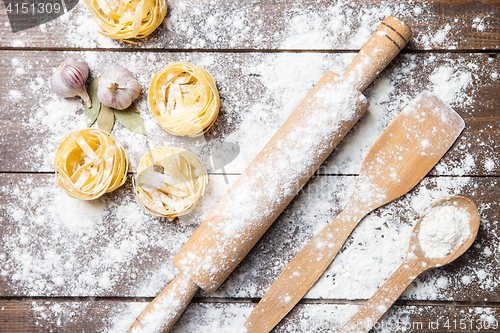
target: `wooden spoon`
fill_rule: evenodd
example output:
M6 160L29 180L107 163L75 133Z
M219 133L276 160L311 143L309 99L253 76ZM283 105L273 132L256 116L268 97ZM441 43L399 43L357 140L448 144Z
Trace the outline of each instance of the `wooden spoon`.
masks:
M412 233L408 251L402 264L384 284L344 326L339 333L347 333L349 332L364 333L368 332L387 310L406 289L419 274L429 269L442 266L453 261L465 252L471 245L476 237L480 223L480 217L476 206L470 199L460 196L456 196L443 199L433 204L417 222ZM420 226L421 222L425 216L432 208L440 206L450 206L452 205L467 212L470 232L468 237L462 245L451 252L443 258L428 258L419 241Z
M451 146L465 126L463 119L432 93L423 91L403 109L377 140L369 151L363 162L354 193L346 207L333 221L328 224L302 248L281 273L251 313L240 332L251 333L268 333L302 298L326 270L358 223L371 211L400 197L412 189L436 164Z

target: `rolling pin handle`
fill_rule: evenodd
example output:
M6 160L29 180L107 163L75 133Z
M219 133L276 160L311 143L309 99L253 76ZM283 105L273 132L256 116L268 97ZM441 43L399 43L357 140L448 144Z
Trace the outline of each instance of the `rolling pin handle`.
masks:
M129 333L154 333L165 333L171 330L194 296L199 288L199 287L181 272L169 285L160 292L157 296L143 311L134 322L129 330Z
M404 47L411 38L411 30L404 22L393 16L389 16L383 21L365 44L343 75L347 80L362 93L366 88L375 78L394 58Z

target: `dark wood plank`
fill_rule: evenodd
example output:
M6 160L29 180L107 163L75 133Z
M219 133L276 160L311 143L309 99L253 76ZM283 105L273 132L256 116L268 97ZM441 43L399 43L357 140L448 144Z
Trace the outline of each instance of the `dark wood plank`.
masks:
M2 237L0 244L0 296L116 296L153 297L179 272L170 261L227 188L223 176L211 176L207 192L194 212L180 219L178 224L150 216L136 202L129 182L118 190L93 202L85 202L70 198L54 184L54 175L0 174L0 233ZM415 300L472 301L500 301L497 291L499 270L497 263L500 230L496 220L500 219L498 177L431 177L426 179L410 194L374 212L361 222L339 255L307 297L311 299L367 299L387 279L403 260L414 221L430 203L445 196L459 194L471 197L479 206L482 218L482 224L476 241L472 248L452 264L423 274L405 294L404 298ZM215 295L199 292L198 297L260 298L280 272L300 248L344 207L354 188L356 177L317 176L312 179L278 219ZM227 176L231 183L237 176Z
M21 333L28 332L35 332L35 325L30 316L30 312L32 305L28 302L24 302L8 301L0 298L0 331L5 332L17 332Z
M0 301L0 327L1 331L7 333L30 332L107 332L112 333L125 332L147 302L130 302L117 300L45 301L36 300ZM499 332L500 309L496 307L480 306L429 305L420 306L402 305L394 305L376 325L383 332L433 333L456 332ZM244 321L254 305L248 303L204 303L195 299L173 329L171 333L193 333L234 332ZM361 305L341 304L299 304L271 333L327 332L338 331L356 311ZM20 327L30 327L22 331L13 326L9 326L7 322L13 322ZM19 313L22 317L7 317L7 313Z
M48 172L53 170L53 154L61 139L71 131L85 127L83 108L79 99L66 100L58 97L49 88L48 81L55 67L69 55L78 54L89 62L92 78L106 69L121 64L131 69L139 80L144 90L137 103L146 122L148 137L130 133L117 123L113 134L124 144L133 168L146 150L159 145L167 145L189 149L214 145L222 141L237 144L241 152L231 161L224 161L224 169L216 168L205 149L201 155L211 172L241 173L315 83L328 68L341 73L353 58L354 53L342 54L287 53L283 54L255 53L240 54L226 53L177 53L81 52L77 53L4 51L1 56L0 76L10 79L0 81L0 162L0 172ZM437 175L500 175L499 162L487 162L498 160L498 119L500 79L494 75L499 72L500 58L493 58L485 54L405 54L398 57L365 92L371 104L367 113L347 136L338 148L321 168L320 172L327 174L357 174L361 163L369 148L389 123L411 99L424 89L434 90L466 120L468 128L432 174ZM174 137L159 127L150 116L146 99L151 77L165 65L175 61L189 61L208 69L217 80L223 106L216 123L206 136L196 139ZM295 68L295 72L285 72L290 68Z
M498 50L500 43L500 5L498 0L478 1L457 0L449 1L354 1L338 0L334 2L325 0L318 1L312 0L293 1L289 0L253 2L224 0L211 3L201 3L197 1L170 0L168 4L168 18L159 30L144 42L134 45L114 41L98 34L89 10L81 3L70 13L45 25L13 34L9 25L2 23L0 27L0 47L53 48L150 48L179 50L192 49L215 50L251 50L300 49L349 50L360 49L371 32L386 15L393 14L406 21L413 28L414 36L409 46L409 50ZM6 9L2 6L0 10L0 22L7 22Z

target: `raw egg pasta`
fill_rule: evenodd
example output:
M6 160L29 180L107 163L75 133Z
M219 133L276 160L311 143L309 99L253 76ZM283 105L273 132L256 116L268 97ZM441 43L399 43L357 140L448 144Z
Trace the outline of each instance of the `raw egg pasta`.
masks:
M153 214L166 217L170 220L174 219L178 216L185 215L194 209L199 198L203 195L207 181L208 183L207 171L201 160L194 154L185 150L177 148L162 147L158 147L143 156L138 166L136 178L134 180L134 187L137 198L140 204Z
M194 137L200 136L210 128L216 120L220 106L220 100L215 80L211 74L204 70L192 64L183 62L169 64L153 77L150 87L149 94L149 104L151 113L155 120L168 132L175 135Z
M107 192L111 192L120 186L125 182L128 168L128 162L125 155L123 147L116 139L104 131L97 129L84 129L70 134L63 140L57 149L54 162L58 185L64 189L70 196L85 200L95 199Z
M123 40L135 38L144 38L150 34L161 24L165 17L167 12L167 5L165 0L85 0L85 2L90 9L94 17L102 30L101 34L110 38Z

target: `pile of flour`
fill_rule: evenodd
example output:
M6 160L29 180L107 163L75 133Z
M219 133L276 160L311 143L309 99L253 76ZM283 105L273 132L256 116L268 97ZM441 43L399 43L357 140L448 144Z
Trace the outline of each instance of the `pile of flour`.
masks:
M448 206L437 206L432 208L426 213L421 222L420 231L418 236L421 247L428 258L443 258L464 244L470 234L469 221L469 214L464 210L452 205Z

